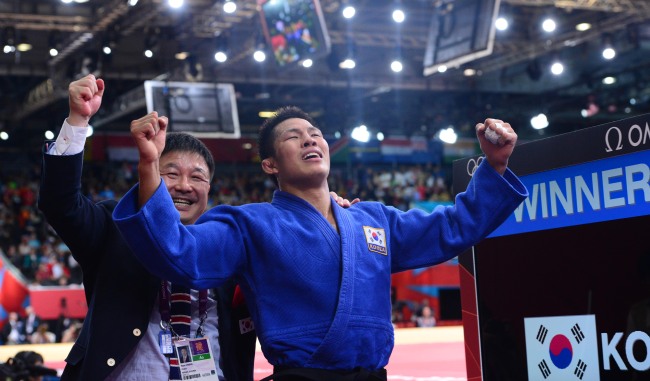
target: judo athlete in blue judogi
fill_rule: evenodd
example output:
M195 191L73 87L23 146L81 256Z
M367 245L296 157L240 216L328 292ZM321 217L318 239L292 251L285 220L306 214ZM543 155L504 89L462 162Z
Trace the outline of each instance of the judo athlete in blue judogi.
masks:
M439 207L429 214L416 209L404 212L377 202L360 202L347 209L338 206L330 195L327 180L330 167L328 144L310 117L295 107L282 108L260 128L260 153L263 171L277 179L278 187L272 202L237 206L218 206L205 213L193 226L179 224L174 201L161 183L157 163L165 141L165 129L154 123L148 128L131 128L140 154L139 172L140 182L121 201L112 214L120 230L143 264L155 275L198 289L214 287L233 277L243 289L265 357L274 367L273 380L386 380L385 369L394 345L390 293L391 273L438 264L447 261L483 239L504 221L527 196L527 189L506 166L518 137L508 123L492 118L476 125L477 136L486 158L476 170L466 191L458 195L453 206ZM486 127L499 134L496 143L489 142L485 136Z

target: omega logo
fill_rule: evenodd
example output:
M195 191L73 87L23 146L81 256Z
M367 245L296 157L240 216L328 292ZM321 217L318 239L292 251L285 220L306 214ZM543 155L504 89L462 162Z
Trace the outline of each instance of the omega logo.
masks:
M615 126L611 127L606 131L605 140L606 152L618 151L623 149L625 142L631 146L636 147L640 145L645 144L650 140L650 127L646 121L645 128L643 128L637 124L632 125L627 132L627 136L624 135L620 128Z
M473 176L474 173L485 157L481 156L476 159L470 159L467 164L467 172L470 177Z

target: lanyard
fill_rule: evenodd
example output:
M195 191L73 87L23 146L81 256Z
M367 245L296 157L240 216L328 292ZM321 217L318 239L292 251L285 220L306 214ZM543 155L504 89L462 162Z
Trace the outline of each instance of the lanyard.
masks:
M170 301L171 297L169 288L168 287L168 282L163 280L161 283L161 287L159 295L159 310L161 318L161 325L165 322L168 326L170 323Z
M161 283L161 287L159 295L159 311L161 318L161 329L174 332L171 325L171 293L169 287L169 282L163 280ZM203 337L203 325L207 316L207 312L208 290L200 290L198 303L199 307L199 317L200 321L196 333L196 337Z

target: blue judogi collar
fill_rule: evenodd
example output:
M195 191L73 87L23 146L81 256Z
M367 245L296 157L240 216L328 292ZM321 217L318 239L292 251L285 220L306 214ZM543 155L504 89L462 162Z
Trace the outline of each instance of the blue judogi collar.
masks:
M298 197L280 190L274 192L272 203L286 209L294 209L299 212L307 215L310 221L323 225L319 230L327 236L327 242L333 243L340 242L340 247L333 249L341 254L342 277L339 289L338 302L334 317L326 335L305 366L309 367L314 365L334 361L339 352L334 349L344 345L347 338L347 328L353 307L354 295L354 278L356 263L355 249L356 245L354 231L349 213L332 199L331 200L334 216L339 227L340 237L321 213L308 202Z

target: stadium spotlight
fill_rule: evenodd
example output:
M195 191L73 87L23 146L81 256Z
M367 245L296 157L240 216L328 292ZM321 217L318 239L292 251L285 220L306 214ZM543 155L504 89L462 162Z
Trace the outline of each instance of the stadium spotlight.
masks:
M231 0L226 0L223 5L223 9L225 13L231 14L235 12L237 8L235 1Z

